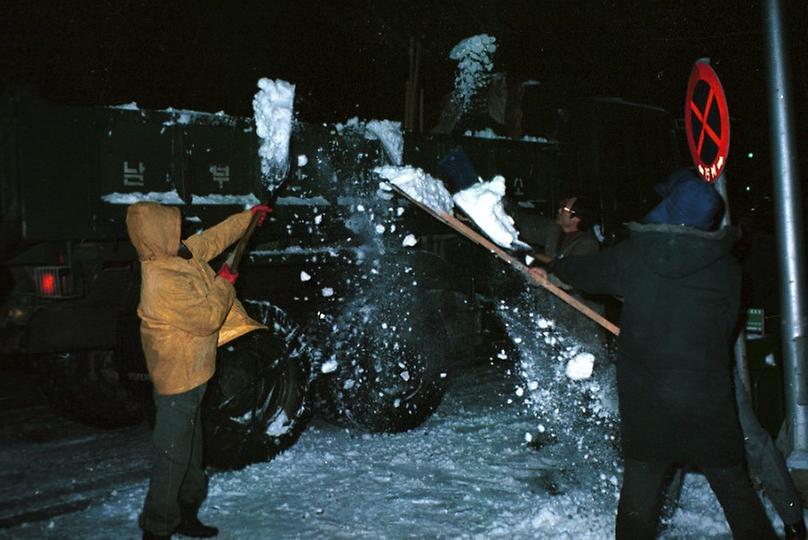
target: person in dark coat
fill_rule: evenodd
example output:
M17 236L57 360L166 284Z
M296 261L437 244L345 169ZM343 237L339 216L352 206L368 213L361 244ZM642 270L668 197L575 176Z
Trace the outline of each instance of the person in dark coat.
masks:
M731 254L735 237L730 227L714 231L724 202L714 188L691 173L691 177L678 183L665 199L646 216L643 224L629 223L629 239L594 256L564 258L553 261L547 269L564 281L589 293L621 296L624 300L620 323L617 381L625 471L618 509L616 533L618 539L642 539L655 537L664 479L674 463L698 466L707 478L720 503L735 538L775 538L772 527L743 467L743 442L736 409L731 367L731 348L740 307L740 267ZM547 277L541 270L532 270L540 280Z
M588 196L572 192L562 199L553 220L543 216L516 212L516 223L524 240L533 245L541 246L543 252L536 255L541 261L572 256L591 255L598 253L600 249L600 244L593 230L597 213ZM554 276L550 276L551 283L564 289L583 302L598 313L603 314L603 305L596 299L582 295L566 283Z

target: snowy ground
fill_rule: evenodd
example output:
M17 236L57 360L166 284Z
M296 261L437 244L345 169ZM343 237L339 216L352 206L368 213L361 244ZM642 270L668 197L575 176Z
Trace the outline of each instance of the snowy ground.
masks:
M571 455L563 436L544 445L526 444L525 434L537 430L536 408L515 396L515 389L525 387L525 381L505 364L493 366L483 362L454 375L448 394L435 415L416 431L393 435L370 435L347 431L316 420L292 449L271 462L212 476L209 497L202 510L203 519L221 527L223 539L308 538L611 538L618 486L612 484L612 466L582 467L580 455ZM54 538L119 539L140 537L135 521L146 487L149 435L146 425L109 432L91 429L60 419L24 392L25 402L4 399L0 442L0 538ZM663 538L730 538L720 510L702 476L688 474L680 506ZM767 503L770 516L780 525Z

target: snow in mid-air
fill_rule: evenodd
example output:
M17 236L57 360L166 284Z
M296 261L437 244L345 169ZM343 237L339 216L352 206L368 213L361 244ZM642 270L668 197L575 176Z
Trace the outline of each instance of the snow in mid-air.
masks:
M366 127L366 137L379 139L388 157L394 165L402 165L404 140L401 131L401 122L386 120L372 120L367 122Z
M497 48L495 38L486 34L480 34L462 40L451 50L449 57L458 62L458 69L455 81L455 94L460 101L463 109L467 108L473 96L481 85L486 75L492 71L493 67L492 57Z

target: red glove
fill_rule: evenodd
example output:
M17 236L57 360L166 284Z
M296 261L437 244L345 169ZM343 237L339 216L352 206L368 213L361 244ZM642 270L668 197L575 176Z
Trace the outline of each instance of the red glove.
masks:
M266 214L274 210L270 207L264 204L260 204L251 208L250 211L254 214L258 213L259 215L257 225L260 226L262 225L266 217Z
M236 280L238 277L238 272L232 272L228 264L224 263L221 268L217 274L217 276L221 277L229 282L233 285L235 285Z

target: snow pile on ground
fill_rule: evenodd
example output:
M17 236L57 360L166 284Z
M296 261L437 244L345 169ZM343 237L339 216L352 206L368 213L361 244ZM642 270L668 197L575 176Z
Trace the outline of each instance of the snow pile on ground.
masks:
M433 177L419 168L408 166L384 166L373 168L375 172L395 185L417 201L432 209L451 215L454 205L452 197L444 185L443 182ZM381 189L387 189L385 184L380 184Z
M289 142L291 134L295 85L282 80L273 81L262 77L258 82L259 91L254 95L253 104L257 135L262 140L259 149L259 154L261 161L261 176L266 188L271 190L279 184L285 176L289 168L288 156Z
M527 245L517 239L519 234L515 228L513 218L505 212L502 200L506 190L504 177L498 175L488 182L478 182L467 188L454 194L453 200L493 242L504 248L523 248Z
M449 57L458 62L458 69L455 81L454 97L458 99L463 110L467 108L473 96L485 79L487 74L493 70L493 62L492 57L496 50L495 38L484 33L461 40L451 51Z

